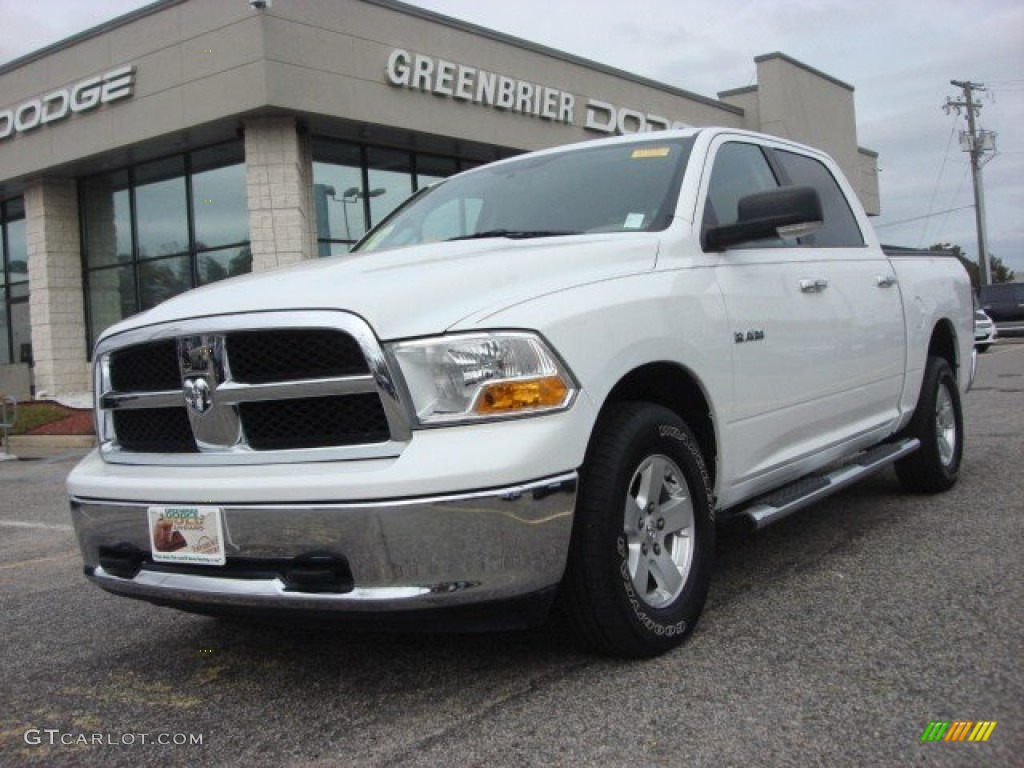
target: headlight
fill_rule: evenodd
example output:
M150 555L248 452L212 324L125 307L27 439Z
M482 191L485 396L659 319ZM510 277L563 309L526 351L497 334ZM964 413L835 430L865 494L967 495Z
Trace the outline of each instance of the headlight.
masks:
M578 389L571 377L544 342L537 335L521 332L496 332L483 334L459 335L391 344L389 348L403 375L420 424L431 425L532 415L568 409Z

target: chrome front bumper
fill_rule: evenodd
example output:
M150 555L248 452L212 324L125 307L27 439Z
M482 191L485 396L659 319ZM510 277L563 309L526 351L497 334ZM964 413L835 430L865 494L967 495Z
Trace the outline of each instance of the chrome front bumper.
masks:
M550 591L562 578L570 539L578 478L574 472L537 481L478 492L394 501L340 503L223 505L227 559L226 566L170 566L151 562L146 504L71 498L71 511L88 578L108 592L182 607L355 613L369 618L378 613L495 603ZM351 569L351 584L343 590L305 589L289 581L292 564L301 564L311 553L334 552ZM131 569L110 566L112 554L130 553Z

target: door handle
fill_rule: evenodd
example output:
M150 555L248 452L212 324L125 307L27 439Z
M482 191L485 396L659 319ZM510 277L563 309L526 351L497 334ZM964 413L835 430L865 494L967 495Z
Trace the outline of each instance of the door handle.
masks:
M895 275L876 275L876 285L879 287L891 287L897 284L897 279Z
M823 278L805 278L799 280L799 286L801 291L805 293L819 293L825 290L828 286L828 281Z

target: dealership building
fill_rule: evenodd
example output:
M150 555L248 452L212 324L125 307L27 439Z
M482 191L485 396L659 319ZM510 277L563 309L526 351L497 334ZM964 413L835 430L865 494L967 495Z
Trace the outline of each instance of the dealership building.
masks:
M0 391L23 398L88 392L90 347L104 328L180 292L237 274L345 253L362 234L412 192L452 173L520 152L610 135L693 125L720 125L761 131L818 146L838 160L870 214L879 212L876 154L858 146L853 87L778 52L756 57L756 84L706 97L510 36L390 0L217 0L162 0L0 67Z

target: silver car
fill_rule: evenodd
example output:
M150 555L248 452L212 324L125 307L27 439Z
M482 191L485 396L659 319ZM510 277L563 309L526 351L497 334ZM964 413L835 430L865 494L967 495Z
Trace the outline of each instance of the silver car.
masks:
M983 310L976 310L974 325L975 347L980 352L985 352L998 338L998 333L994 322Z

